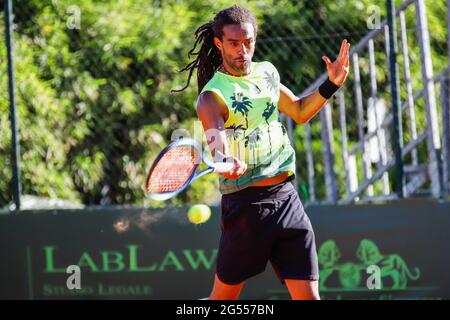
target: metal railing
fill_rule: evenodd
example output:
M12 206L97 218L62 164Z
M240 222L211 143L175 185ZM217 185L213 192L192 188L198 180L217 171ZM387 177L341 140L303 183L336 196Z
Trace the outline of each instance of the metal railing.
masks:
M186 55L193 44L194 31L227 4L214 1L164 1L125 0L118 2L93 2L81 0L37 1L9 1L14 4L14 14L10 17L1 10L0 35L1 40L0 107L0 207L13 208L22 195L70 201L77 205L156 205L147 201L142 187L147 166L160 149L167 144L174 129L189 127L196 118L193 104L197 96L195 78L184 94L172 95L169 90L185 85L186 75L176 72L191 60ZM306 87L299 95L314 91L327 75L317 73L326 68L319 56L335 53L344 37L352 42L351 71L347 82L317 117L304 126L296 126L288 120L287 128L297 151L297 186L303 201L310 203L345 203L366 200L396 198L398 191L394 177L397 159L393 152L396 140L391 133L394 120L389 102L391 77L388 66L389 44L387 21L382 21L376 29L369 30L365 20L371 1L343 1L339 2L314 0L278 1L265 0L256 2L240 1L253 9L260 23L254 60L270 60L280 70L281 82L293 90ZM401 83L404 146L402 150L405 176L404 196L444 196L449 194L449 157L448 62L442 63L442 56L450 55L440 34L428 30L433 24L448 32L448 14L427 24L427 12L445 7L440 1L403 1L396 13L399 30L399 64ZM14 94L18 117L20 149L14 146L10 112L11 99L8 92L7 60L7 19L11 18L16 90ZM169 204L214 202L220 197L214 180L205 178ZM21 165L19 170L14 178L14 164Z
M359 201L397 199L399 190L392 190L392 169L396 163L389 129L393 128L393 107L382 98L390 93L386 82L381 87L377 78L377 68L384 68L388 66L377 64L376 58L383 50L376 51L375 44L384 44L385 57L389 57L390 50L389 39L389 26L385 19L378 28L370 32L357 43L350 51L352 76L320 113L323 174L325 180L326 198L319 202L316 192L315 166L318 160L312 153L312 144L316 142L311 136L311 124L304 125L304 140L308 178L309 203L325 202L330 203L351 203ZM408 128L409 141L402 141L401 160L406 182L402 193L406 198L422 194L434 197L444 197L449 195L450 184L449 177L450 160L449 141L450 137L449 104L449 66L433 75L432 58L425 0L409 0L404 2L395 10L396 21L400 26L400 31L403 78L401 82L402 90L406 91L406 97L401 105L401 115ZM414 94L411 76L411 66L406 18L406 13L415 15L416 44L420 51L420 69L422 88ZM357 121L357 139L350 148L349 144L346 109L353 104ZM418 129L415 111L418 100L423 98L426 112L426 125L422 130ZM328 76L324 73L298 96L303 96L315 90ZM337 135L333 128L333 113L338 113L335 119L339 126L340 150L336 153L333 147ZM342 159L344 170L342 181L338 179L335 170L335 163L337 156ZM418 159L418 149L425 141L427 145L426 159ZM436 96L436 85L440 86L441 122L439 124L438 104ZM361 63L364 63L365 80L370 83L369 90L363 90ZM447 31L450 19L450 1L447 1ZM338 186L341 182L345 185L344 192L338 193ZM387 68L387 80L390 85L392 76ZM353 86L353 94L346 91L349 86ZM376 182L379 184L376 192L373 187ZM358 178L358 172L362 172L362 178ZM360 55L369 55L363 60ZM362 168L358 170L357 160ZM336 103L339 108L332 108ZM294 136L291 129L289 135Z

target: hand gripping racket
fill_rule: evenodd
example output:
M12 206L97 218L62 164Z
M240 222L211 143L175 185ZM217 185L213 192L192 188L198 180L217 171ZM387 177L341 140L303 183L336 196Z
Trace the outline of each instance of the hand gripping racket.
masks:
M201 145L196 140L189 138L182 138L173 142L163 149L153 163L148 173L146 183L146 191L151 198L157 200L166 200L178 194L186 188L197 179L207 174L214 172L225 172L229 171L234 167L234 163L229 162L215 163L209 160L206 156L205 152L202 153ZM196 169L203 162L209 167L202 171L196 174Z

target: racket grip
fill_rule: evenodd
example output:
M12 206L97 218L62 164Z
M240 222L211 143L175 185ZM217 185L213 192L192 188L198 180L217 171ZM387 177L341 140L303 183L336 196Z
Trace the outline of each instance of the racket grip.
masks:
M223 173L231 171L234 167L234 163L229 162L225 162L223 163L214 163L214 172L219 173Z
M216 150L216 153L220 155L224 161L224 162L214 162L213 167L214 168L214 172L219 173L225 173L230 171L234 168L235 164L233 160L233 162L225 162L225 159L227 158L220 150Z

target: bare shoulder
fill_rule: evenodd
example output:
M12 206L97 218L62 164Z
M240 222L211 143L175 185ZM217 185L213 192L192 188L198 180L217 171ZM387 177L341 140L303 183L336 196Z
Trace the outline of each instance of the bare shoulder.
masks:
M211 115L221 115L224 119L228 118L228 110L225 103L218 95L211 91L206 91L201 93L198 99L197 104L196 110L199 117L206 115L206 114Z

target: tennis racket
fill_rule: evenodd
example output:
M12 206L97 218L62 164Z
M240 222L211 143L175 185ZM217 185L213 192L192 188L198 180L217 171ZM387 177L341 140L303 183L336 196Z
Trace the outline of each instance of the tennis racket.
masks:
M153 163L148 173L146 183L145 189L149 197L156 200L166 200L176 195L188 187L192 182L205 175L214 172L225 172L229 171L234 167L234 163L229 162L215 163L208 159L205 154L206 150L202 153L201 145L196 140L189 138L182 138L173 142L163 149ZM204 162L208 167L200 172L196 173L198 166Z

